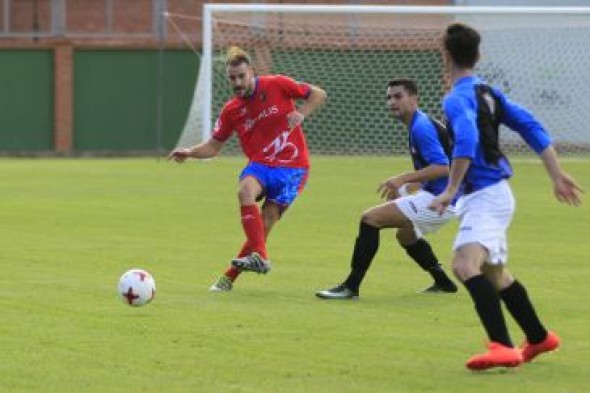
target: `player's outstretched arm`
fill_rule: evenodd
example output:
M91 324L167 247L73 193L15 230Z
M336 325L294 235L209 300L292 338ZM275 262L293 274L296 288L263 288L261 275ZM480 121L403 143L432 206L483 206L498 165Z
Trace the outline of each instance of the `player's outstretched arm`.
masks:
M580 194L584 192L571 176L564 172L560 167L556 152L552 146L549 146L539 155L553 183L555 197L561 202L571 205L577 206L581 204Z
M174 149L168 156L168 160L173 160L178 163L183 163L186 159L191 158L196 158L200 159L211 158L217 155L220 151L224 143L213 138L196 146L189 148Z

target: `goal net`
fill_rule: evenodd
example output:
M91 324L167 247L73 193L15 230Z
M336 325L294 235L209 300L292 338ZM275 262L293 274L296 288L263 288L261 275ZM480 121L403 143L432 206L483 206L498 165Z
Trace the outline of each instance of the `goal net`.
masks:
M478 74L534 113L551 133L561 154L577 155L590 153L590 129L586 123L586 112L590 106L590 73L586 70L590 60L590 7L564 8L417 7L355 6L237 5L218 4L204 6L202 60L193 101L178 146L189 146L209 137L212 125L224 103L231 95L225 74L224 51L231 45L238 45L252 54L254 67L259 74L284 74L322 87L328 94L328 101L322 109L305 121L304 127L311 152L318 154L367 155L407 154L407 130L389 114L385 98L388 79L410 76L418 82L421 109L435 117L442 118L441 100L450 86L440 41L445 28L451 22L460 21L477 28L482 34L482 58L477 69ZM502 128L502 142L507 153L531 153L515 133ZM234 137L225 147L224 152L235 153L239 148Z

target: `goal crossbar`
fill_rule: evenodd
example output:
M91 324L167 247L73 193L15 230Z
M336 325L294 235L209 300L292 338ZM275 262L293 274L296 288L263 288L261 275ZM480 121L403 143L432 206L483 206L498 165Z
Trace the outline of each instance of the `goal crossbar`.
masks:
M213 44L214 14L226 12L247 14L252 13L312 14L342 14L359 15L368 14L407 15L411 14L420 15L491 15L495 14L502 15L590 15L590 7L559 7L487 6L388 6L366 5L328 5L264 4L213 4L207 3L203 5L202 44L202 52L200 73L204 73L198 78L205 84L200 88L201 122L202 140L209 139L212 125L213 82L212 67L214 49Z

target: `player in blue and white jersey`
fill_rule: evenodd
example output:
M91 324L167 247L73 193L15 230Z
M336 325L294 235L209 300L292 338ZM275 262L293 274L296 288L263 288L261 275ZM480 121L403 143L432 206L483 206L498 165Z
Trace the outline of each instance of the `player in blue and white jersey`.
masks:
M387 202L371 208L363 213L353 253L350 274L343 283L333 288L317 292L317 296L324 299L358 299L359 287L379 247L379 233L382 228L397 228L397 241L418 265L432 276L435 282L424 291L455 293L457 288L444 272L428 242L423 238L424 234L435 231L455 216L452 207L447 208L441 216L428 209L428 205L445 187L449 170L449 138L444 126L428 116L418 108L418 90L414 80L401 78L390 81L387 88L387 103L394 116L408 127L408 135L409 149L413 159L414 171L397 175L387 179L379 185L379 190ZM402 196L407 188L420 190L410 195Z
M581 188L561 169L550 137L542 125L530 112L510 100L500 91L489 86L474 74L474 68L479 58L480 35L475 29L460 23L448 25L444 38L445 53L450 67L452 89L444 99L443 108L449 122L449 130L454 136L453 158L448 183L445 189L429 206L442 214L460 189L464 192L455 205L461 222L454 246L453 272L466 287L475 304L475 308L489 338L488 351L471 357L465 365L471 370L483 370L494 367L514 367L534 359L537 355L557 349L560 343L559 337L546 329L539 319L524 286L512 276L506 268L507 256L506 232L514 213L515 203L508 180L512 175L512 169L499 144L499 125L503 124L518 133L522 138L540 157L553 183L554 193L558 200L573 205L579 205ZM519 348L515 348L509 335L500 302L504 302L507 309L526 335L526 342Z

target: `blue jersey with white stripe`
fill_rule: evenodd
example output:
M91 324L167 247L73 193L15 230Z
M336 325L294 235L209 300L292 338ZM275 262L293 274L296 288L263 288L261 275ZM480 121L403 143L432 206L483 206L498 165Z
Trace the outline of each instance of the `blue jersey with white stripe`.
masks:
M456 81L451 91L444 99L443 108L454 136L453 158L467 158L472 161L463 181L464 192L469 193L496 183L502 179L510 178L513 174L509 161L505 156L501 156L497 162L491 163L486 161L478 127L478 101L476 95L476 86L486 84L479 78L473 75L464 77ZM501 115L500 122L519 134L526 143L538 154L539 154L552 143L548 134L539 121L528 111L519 105L509 100L500 90L492 88L492 93L501 106Z
M422 111L416 109L409 127L409 146L413 161L414 169L418 170L431 165L449 165L449 159L445 153L438 136L438 133L430 118ZM439 194L445 189L448 178L444 177L431 180L423 183L421 188L435 195Z

